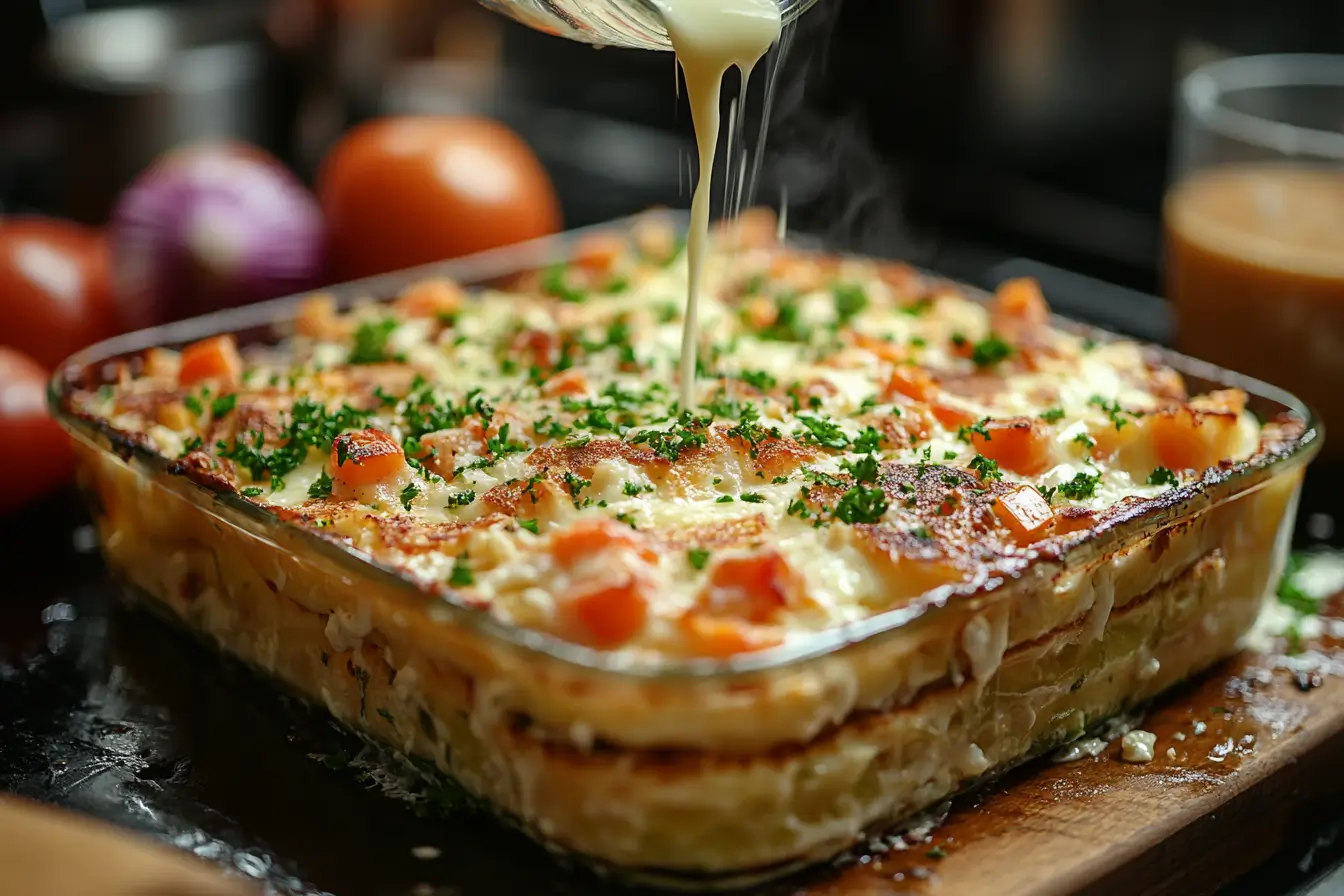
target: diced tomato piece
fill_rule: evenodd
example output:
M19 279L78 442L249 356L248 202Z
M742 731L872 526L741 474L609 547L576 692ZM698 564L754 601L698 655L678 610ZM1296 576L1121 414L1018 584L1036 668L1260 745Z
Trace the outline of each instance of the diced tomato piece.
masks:
M333 443L330 466L335 479L347 485L355 487L365 486L395 478L405 470L405 458L401 446L388 434L374 428L339 435Z
M454 282L441 278L421 281L410 286L400 294L394 304L394 308L403 315L410 318L442 318L458 313L462 307L464 296L462 288Z
M188 346L182 351L178 374L179 385L190 386L209 381L230 384L236 383L242 375L243 363L233 336L224 335L208 338Z
M877 265L877 275L883 282L891 288L895 296L899 299L905 299L913 295L922 284L922 278L914 268L907 264L898 262L882 262Z
M936 385L928 372L918 367L897 367L892 373L885 388L883 400L890 400L891 396L898 394L922 402L929 401L936 392Z
M580 369L572 368L561 372L547 380L542 387L542 393L549 397L564 395L572 396L586 394L589 390L589 384L585 375Z
M571 621L570 628L582 643L600 649L610 649L618 647L635 637L644 628L648 615L648 601L639 582L633 577L621 584L605 587L566 598L563 604L563 611Z
M1037 281L1031 278L1017 278L1005 281L998 287L991 305L991 327L1000 336L1012 342L1019 342L1025 335L1048 325L1050 312Z
M930 405L930 411L935 419L947 429L954 430L969 425L975 421L975 417L967 411L943 402L935 402Z
M634 238L637 249L645 260L658 264L665 264L671 261L680 249L675 231L668 221L655 216L651 216L641 220L634 225Z
M558 363L562 346L559 338L556 334L537 329L532 329L519 332L511 342L511 355L525 368L530 365L535 365L544 370L551 370Z
M636 550L646 562L653 563L657 561L657 555L632 528L605 518L582 519L552 536L551 551L557 562L567 568L572 568L584 560L611 550L623 548Z
M1217 413L1200 411L1187 406L1157 412L1149 417L1148 427L1159 464L1174 470L1202 470L1215 465L1230 454L1238 423L1238 416L1230 412Z
M681 617L680 623L687 640L688 651L691 655L719 659L726 659L738 654L765 649L783 643L783 632L777 628L754 625L739 619L714 616L692 610Z
M1021 544L1034 543L1049 534L1054 524L1054 513L1048 502L1033 486L1022 486L1011 492L998 496L994 505L995 514L1009 529L1016 541Z
M774 211L767 207L756 207L742 211L735 219L722 219L717 226L718 233L722 235L720 242L727 247L735 250L767 248L778 244L778 219Z
M988 421L983 425L988 437L977 431L971 434L971 444L979 453L997 462L1002 468L1024 476L1038 475L1050 467L1053 459L1053 439L1047 426L1033 419L1023 417Z
M798 586L796 574L777 551L766 551L752 555L726 558L717 563L711 573L709 585L700 595L698 603L701 610L712 615L736 618L760 624L771 622L779 609L787 605Z
M579 267L596 274L605 274L611 272L626 250L627 244L625 237L615 233L595 233L582 237L577 244L573 261Z
M853 335L855 344L871 353L883 361L893 364L900 364L908 359L908 354L904 346L860 333L856 331Z
M773 300L764 296L753 296L746 299L740 307L739 313L744 323L753 331L761 331L773 325L778 317L778 307Z

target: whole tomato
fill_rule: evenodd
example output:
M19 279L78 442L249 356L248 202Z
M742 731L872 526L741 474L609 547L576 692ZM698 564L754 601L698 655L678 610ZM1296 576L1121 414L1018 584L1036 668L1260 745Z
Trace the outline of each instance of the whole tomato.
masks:
M334 273L342 279L356 278L477 252L555 233L562 222L552 183L534 153L516 133L496 121L466 117L394 117L370 121L348 133L328 155L317 178L317 194L330 231L330 256Z
M10 348L0 348L0 513L17 509L68 479L73 471L73 455L69 437L48 414L46 403L47 371L32 358Z
M123 324L110 295L107 244L100 232L71 222L32 216L0 217L0 313L5 323L0 329L0 345L18 349L46 367L54 367L77 350L120 332Z

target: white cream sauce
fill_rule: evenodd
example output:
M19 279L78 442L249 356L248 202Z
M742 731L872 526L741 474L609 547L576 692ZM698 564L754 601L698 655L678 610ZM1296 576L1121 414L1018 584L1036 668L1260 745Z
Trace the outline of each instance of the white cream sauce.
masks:
M693 198L687 245L688 273L687 298L680 364L681 407L688 410L696 406L695 376L699 329L697 308L707 250L713 167L718 141L722 81L729 68L736 65L742 73L743 95L754 66L780 37L783 24L778 0L656 0L685 77L700 161L700 172Z

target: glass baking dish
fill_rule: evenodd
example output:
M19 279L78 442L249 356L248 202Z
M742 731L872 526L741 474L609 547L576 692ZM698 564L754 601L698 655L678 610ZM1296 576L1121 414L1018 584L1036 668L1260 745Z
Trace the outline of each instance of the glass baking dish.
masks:
M81 472L110 566L134 588L244 659L405 754L427 758L544 842L604 864L675 882L741 883L835 854L858 835L1081 733L1099 719L1156 694L1233 651L1285 561L1302 474L1323 439L1310 409L1275 387L1154 347L1157 359L1183 373L1193 392L1240 387L1261 420L1294 418L1301 433L1263 458L1218 469L1131 511L1115 514L1088 535L1040 551L1030 563L971 582L938 587L905 606L789 644L725 660L634 661L502 622L448 592L431 594L370 556L287 522L234 494L192 480L176 463L69 407L72 391L111 382L144 351L232 333L242 347L274 339L294 319L302 296L230 310L108 340L72 357L51 381L51 412L75 438ZM931 717L962 725L967 710L925 698L936 683L981 677L974 643L998 643L992 673L1003 698L1042 687L1033 674L1111 680L1121 668L1123 685L1087 687L1088 701L1012 710L996 708L992 735L970 731L961 754L946 759L952 776L937 793L890 782L911 766ZM339 306L391 296L418 280L445 275L465 285L499 284L568 257L576 241L593 230L629 229L633 218L544 240L330 288ZM1053 631L1041 621L1066 604L1076 617L1076 631L1042 654L1029 646ZM322 637L344 649L347 682L331 671L335 649L313 647ZM1055 325L1102 341L1118 337L1058 318ZM775 802L781 779L812 809ZM1161 642L1154 633L1164 625L1187 633ZM858 803L862 809L841 820L836 805ZM735 794L728 807L714 793Z

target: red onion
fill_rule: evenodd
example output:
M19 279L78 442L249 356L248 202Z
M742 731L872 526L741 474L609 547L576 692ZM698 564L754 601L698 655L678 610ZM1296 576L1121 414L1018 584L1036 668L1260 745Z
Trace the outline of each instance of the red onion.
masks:
M141 322L172 320L321 286L325 264L325 233L320 211L311 193L277 161L258 149L229 143L209 143L189 146L166 153L141 174L120 198L109 225L113 284L119 303Z

